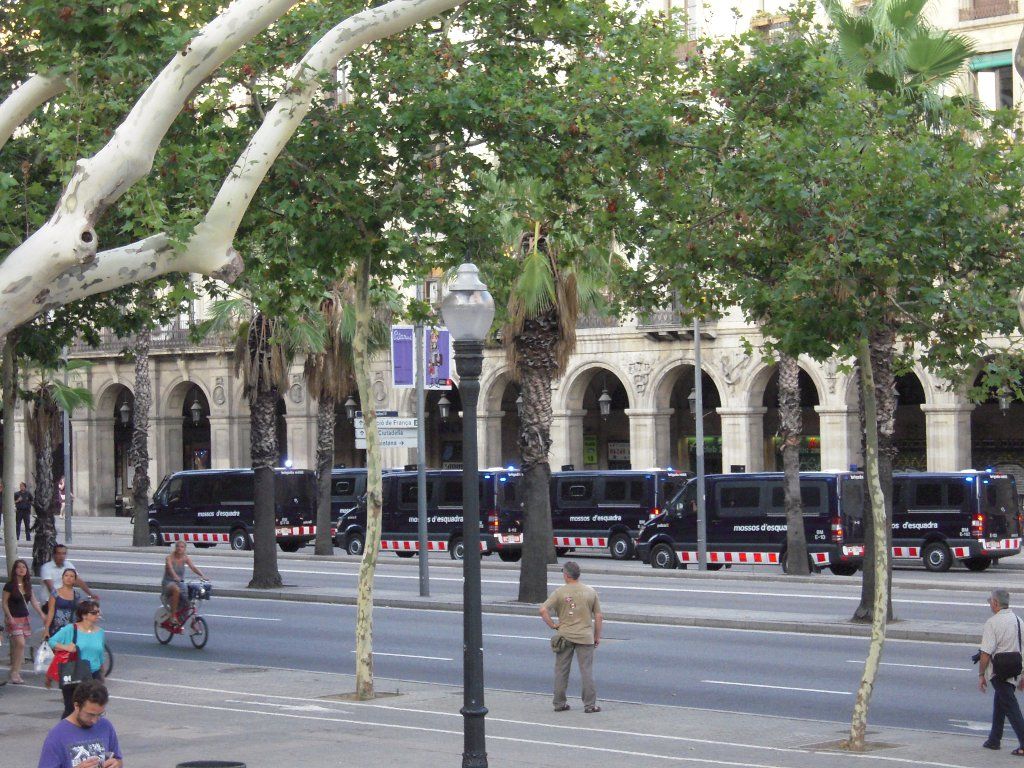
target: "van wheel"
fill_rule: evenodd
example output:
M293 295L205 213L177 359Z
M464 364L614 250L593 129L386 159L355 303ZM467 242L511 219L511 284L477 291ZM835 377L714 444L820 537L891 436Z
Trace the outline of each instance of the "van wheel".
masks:
M563 557L568 554L572 550L569 548L556 548L556 557Z
M514 551L499 551L499 558L504 562L517 562L521 560L522 556L522 550L516 550Z
M396 551L396 555L400 558L406 559L414 557L418 553L413 551Z
M162 546L166 544L163 542L159 527L155 525L149 525L148 542L148 546Z
M350 555L358 556L363 554L364 548L364 538L359 534L351 534L347 539L344 546L345 552Z
M461 537L457 537L452 540L449 546L449 553L452 560L463 560L465 551L463 539Z
M984 557L972 557L962 561L967 569L974 572L981 572L987 570L993 562L992 559Z
M652 551L650 561L653 568L660 569L673 569L677 567L677 558L675 553L671 546L667 544L658 544Z
M232 531L230 535L230 546L232 550L241 551L251 550L252 546L251 538L244 529L239 528Z
M619 532L613 535L610 540L609 545L609 551L613 559L618 560L625 560L632 559L635 554L632 540L627 534Z
M304 545L304 542L279 542L279 547L283 552L292 553L298 552Z
M709 571L720 571L723 567L723 563L707 563L705 568Z
M925 569L932 572L945 572L949 570L952 564L952 557L949 549L943 542L932 542L925 547L922 557Z
M194 547L198 549L206 549L215 547L216 545L215 543L205 542L198 542L194 543Z
M829 566L834 575L843 576L852 576L856 574L858 569L857 566L846 563L837 563Z

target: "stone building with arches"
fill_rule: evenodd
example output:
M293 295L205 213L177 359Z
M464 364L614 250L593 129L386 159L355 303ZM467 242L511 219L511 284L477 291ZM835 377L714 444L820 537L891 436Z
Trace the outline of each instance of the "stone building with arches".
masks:
M642 322L582 317L577 349L553 392L552 468L693 468L696 420L687 400L695 384L693 333L667 312ZM153 401L150 413L150 473L155 483L168 472L189 469L249 466L249 413L240 378L234 374L228 345L211 340L195 346L180 323L155 334L151 359ZM778 447L777 376L775 363L758 351L762 339L757 329L735 313L701 326L705 448L709 473L781 469ZM918 365L899 379L896 430L899 467L936 471L997 466L1017 474L1024 484L1024 403L970 402L967 394L976 377L960 382L945 382ZM93 392L94 408L74 412L72 420L72 478L77 514L113 514L121 497L130 495L131 470L126 461L134 409L134 364L121 354L123 343L109 338L100 349L80 352L94 361L93 367L72 373L72 382ZM800 460L804 469L840 469L861 463L856 380L841 362L799 359L804 437ZM517 465L518 393L501 349L487 349L481 383L478 435L482 466ZM278 407L279 462L297 467L314 467L317 405L309 397L299 360L292 368ZM426 464L431 467L460 468L462 423L457 374L451 392L428 392L425 416L427 429ZM374 408L415 415L414 391L390 387L390 361L385 354L376 361L372 375ZM335 462L339 466L363 466L364 452L355 448L355 432L341 405L337 416ZM16 477L31 481L32 454L21 413L16 414ZM417 462L415 449L386 449L384 466L399 467ZM448 418L441 418L440 399L447 400ZM600 402L607 392L608 415L601 414Z

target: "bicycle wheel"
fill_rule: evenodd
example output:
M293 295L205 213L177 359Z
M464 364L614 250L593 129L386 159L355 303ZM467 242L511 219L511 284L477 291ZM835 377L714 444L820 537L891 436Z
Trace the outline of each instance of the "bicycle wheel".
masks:
M208 640L208 626L205 620L199 616L195 616L190 623L190 629L189 636L192 643L195 648L200 649L204 647Z
M101 668L104 679L105 678L109 677L114 667L114 656L108 644L104 643L104 654Z
M165 645L170 642L174 634L172 630L165 625L166 619L158 617L154 621L154 633L159 643Z

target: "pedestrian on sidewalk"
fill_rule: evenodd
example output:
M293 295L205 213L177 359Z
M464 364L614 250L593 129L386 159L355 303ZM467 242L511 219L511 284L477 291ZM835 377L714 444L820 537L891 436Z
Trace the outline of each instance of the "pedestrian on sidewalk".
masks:
M993 614L985 623L980 647L979 672L979 690L985 694L990 664L991 668L991 682L994 694L992 724L989 736L983 744L986 749L999 750L1005 719L1009 720L1018 741L1018 746L1011 754L1024 757L1024 719L1014 692L1016 687L1024 688L1024 682L1019 675L1007 678L997 677L992 659L997 653L1021 653L1021 621L1014 612L1009 609L1010 595L1006 589L996 589L991 592L988 602Z
M25 560L17 559L12 566L9 581L4 585L2 593L2 606L6 629L10 642L10 663L9 682L16 686L25 683L20 673L25 654L25 644L32 634L28 608L30 603L45 624L46 618L32 590L30 571Z
M74 564L67 557L68 548L63 544L57 544L54 548L52 560L44 564L40 570L40 576L45 586L47 595L52 594L56 587L61 586L63 573L67 568L76 571L76 579L75 586L85 592L92 600L99 601L99 597L81 577L80 573Z
M116 732L111 722L104 717L109 695L104 685L98 681L88 680L78 685L73 694L73 711L50 730L42 747L38 768L122 768L123 760Z
M581 569L575 561L566 561L561 569L565 584L554 591L540 609L541 618L564 641L556 652L555 660L553 705L556 712L568 711L570 707L566 700L566 691L573 657L575 654L582 681L582 696L585 713L596 713L602 711L596 702L596 689L593 677L593 663L595 651L600 641L603 619L597 593L594 589L580 582ZM557 624L551 617L552 611L558 619Z
M28 491L26 483L22 482L18 490L14 495L14 499L16 514L16 541L20 536L21 527L24 523L26 541L31 541L30 529L31 511L33 499L33 495Z

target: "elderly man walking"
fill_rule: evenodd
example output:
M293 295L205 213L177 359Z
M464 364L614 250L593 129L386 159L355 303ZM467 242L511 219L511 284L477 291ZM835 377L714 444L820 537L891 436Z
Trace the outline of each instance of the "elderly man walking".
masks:
M603 620L598 596L594 589L579 582L581 571L579 565L573 561L568 561L563 564L562 572L565 584L554 591L540 609L540 614L545 623L564 640L560 649L556 650L553 705L556 712L567 711L570 707L566 700L566 692L573 656L576 655L582 681L582 696L585 713L594 713L602 711L596 702L596 690L593 677L593 662L595 650L600 641ZM554 622L551 616L553 611L559 622Z
M1011 677L1001 673L997 668L1004 657L997 659L1000 654L1021 654L1022 622L1009 608L1010 596L1006 589L996 589L991 592L988 602L993 614L985 623L980 647L979 674L979 690L984 693L990 676L994 696L992 726L989 736L983 745L986 749L999 750L1005 721L1008 718L1020 745L1011 754L1024 757L1024 720L1015 693L1015 687L1024 687L1020 676L1019 655L1015 659L1017 664Z

